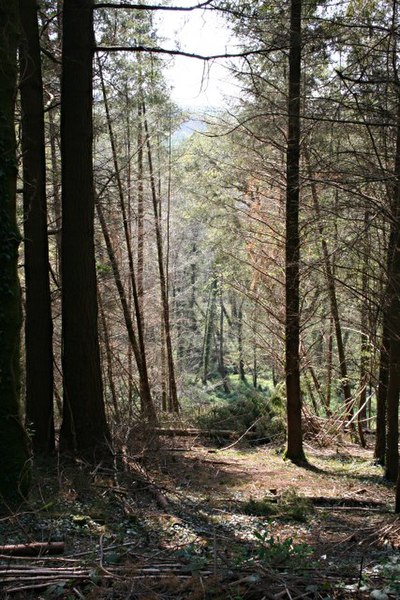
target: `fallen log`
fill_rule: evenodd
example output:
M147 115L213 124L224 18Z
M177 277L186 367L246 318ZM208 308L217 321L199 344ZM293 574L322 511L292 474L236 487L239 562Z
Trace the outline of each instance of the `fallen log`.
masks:
M153 429L154 432L161 436L175 437L173 436L192 437L202 436L209 437L216 436L234 438L239 435L237 431L229 430L225 430L211 429L207 430L191 428L166 428L158 427ZM255 437L258 435L253 432L247 431L245 434L246 436Z
M64 542L30 542L32 543L3 545L0 546L0 554L4 555L23 556L39 556L45 554L49 554L56 555L64 553Z

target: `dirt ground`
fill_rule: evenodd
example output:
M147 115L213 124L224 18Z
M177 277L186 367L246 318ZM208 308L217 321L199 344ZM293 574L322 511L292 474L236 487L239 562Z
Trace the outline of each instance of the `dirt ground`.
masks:
M371 446L365 450L350 443L321 448L306 445L309 465L301 468L283 460L281 448L273 445L256 447L236 446L227 450L177 438L165 442L165 447L146 464L137 456L126 456L123 467L91 469L81 462L37 465L36 484L29 506L0 519L0 545L38 542L63 541L66 548L61 556L9 556L6 549L0 550L0 598L125 599L184 599L281 600L348 598L370 598L381 600L400 597L400 518L393 514L394 486L383 481L381 468L373 463Z

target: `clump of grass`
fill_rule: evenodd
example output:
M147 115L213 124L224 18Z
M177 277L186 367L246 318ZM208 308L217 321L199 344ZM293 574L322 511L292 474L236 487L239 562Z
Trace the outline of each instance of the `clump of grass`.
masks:
M310 500L298 494L295 489L290 488L283 492L280 496L276 497L265 496L265 497L256 501L253 497L243 505L243 512L248 515L257 516L271 517L290 521L305 522L313 511L313 506Z
M255 516L262 516L271 517L277 515L278 511L278 506L275 499L272 499L268 497L263 498L258 500L251 497L248 501L244 503L243 508L243 512L248 515Z

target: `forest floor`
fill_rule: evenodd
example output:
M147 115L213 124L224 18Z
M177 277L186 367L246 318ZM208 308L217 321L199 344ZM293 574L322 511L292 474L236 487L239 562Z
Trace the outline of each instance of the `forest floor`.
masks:
M367 450L350 443L321 448L306 445L308 468L298 467L283 459L280 449L273 445L253 447L239 446L224 450L179 438L165 441L166 447L154 456L150 466L137 458L124 457L125 468L93 469L82 463L48 463L35 465L35 485L29 506L0 519L0 545L63 540L65 547L63 555L26 556L22 558L0 554L0 599L58 598L71 600L76 598L125 600L178 599L283 600L353 598L371 598L381 600L400 597L400 518L393 514L394 488L382 479L382 469L373 463L371 439Z

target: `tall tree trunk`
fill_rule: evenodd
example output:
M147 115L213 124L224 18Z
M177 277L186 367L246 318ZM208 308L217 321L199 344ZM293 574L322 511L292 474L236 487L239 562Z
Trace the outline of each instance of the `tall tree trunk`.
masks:
M339 360L339 366L341 378L341 382L346 409L346 419L350 420L353 410L353 402L349 380L345 348L345 344L343 339L341 323L337 298L335 277L331 262L327 243L324 234L323 220L322 222L317 190L315 183L311 181L311 190L314 208L316 213L323 255L325 273L330 303L331 313L334 326ZM305 155L308 166L309 175L311 180L311 170L310 160L307 149L305 149Z
M243 308L244 300L241 300L238 309L237 319L238 341L238 351L239 357L238 361L239 377L241 381L246 382L246 378L244 366L243 349Z
M164 262L162 234L160 213L154 175L150 138L145 105L144 100L142 104L143 112L145 137L146 137L147 154L150 178L151 190L153 204L154 222L156 237L157 254L160 285L162 311L164 323L165 338L169 379L169 389L170 399L169 404L173 412L179 412L179 406L177 392L174 363L171 334L171 329L169 305L167 280Z
M392 257L389 261L390 266L388 288L389 295L388 320L390 340L389 353L389 377L386 400L387 412L386 416L387 420L386 450L385 461L385 477L390 481L396 481L399 467L399 453L398 449L399 435L399 404L400 382L400 92L398 92L396 149L394 173L395 177L393 196L391 239L389 243L389 252L392 251Z
M94 199L92 153L92 63L94 42L93 25L93 0L65 0L63 6L63 43L61 105L62 206L63 218L61 268L62 282L62 335L63 351L62 355L64 398L63 420L60 435L60 445L63 450L73 450L90 458L107 454L107 444L110 438L105 415L98 335L98 320L94 236Z
M218 356L218 365L220 374L223 384L224 392L229 395L230 389L228 379L227 371L225 366L224 351L224 319L223 298L222 277L221 279L219 288L220 310L219 339Z
M374 454L374 458L383 466L385 462L386 442L386 408L387 392L389 373L389 348L390 340L387 317L387 311L384 309L382 332L382 338L380 350L379 374L376 407L376 432Z
M108 230L106 222L99 200L96 200L96 208L105 242L114 277L115 282L120 300L126 328L131 346L134 354L139 374L141 406L144 415L148 420L150 424L157 425L157 416L151 394L147 370L147 362L143 361L143 357L138 340L135 333L130 311L127 295L124 288L115 253Z
M395 513L400 513L400 468L399 468L397 480L396 490L395 499Z
M114 412L114 418L119 425L122 421L118 402L118 398L114 381L112 352L107 321L104 310L101 295L99 290L98 297L99 311L103 334L105 356L105 360L102 361L106 363L107 378ZM130 387L130 372L128 368L128 384Z
M20 47L20 88L22 119L23 186L24 194L24 259L26 290L25 343L26 369L26 418L29 428L33 430L33 448L35 452L45 453L53 451L55 445L53 407L53 371L52 326L47 228L46 175L43 93L36 0L20 0L20 10L23 38Z
M130 285L134 303L137 332L137 349L139 353L135 352L135 356L139 373L141 395L140 395L143 414L152 422L156 422L155 408L152 399L148 375L144 336L142 309L140 302L134 267L134 261L126 206L118 161L117 150L111 120L107 95L100 60L98 60L99 71L106 114L109 135L117 184L119 200L119 205L121 210L129 267ZM97 210L99 215L100 204L97 202ZM106 227L102 224L103 234ZM127 310L129 313L129 302ZM116 265L115 253L114 258ZM122 282L121 278L118 279Z
M369 241L369 225L370 215L368 211L365 211L364 219L363 246L362 283L362 294L360 316L360 328L361 332L360 349L360 391L358 419L358 432L361 445L365 448L366 442L363 430L367 423L367 387L369 379L368 371L369 363L369 348L368 325L368 279L369 257L370 246Z
M141 101L139 101L138 111L137 134L137 221L137 283L139 303L143 322L144 322L143 314L144 304L143 306L144 294L144 188L143 181L144 177L143 156L143 147L144 143L143 128L143 114Z
M326 387L326 408L330 411L332 391L332 385L333 363L333 326L334 324L332 314L329 319L328 343L327 344L327 364Z
M285 364L287 407L287 442L286 457L294 462L301 462L305 460L302 438L302 419L301 414L302 404L300 384L300 357L299 353L300 329L299 263L300 259L299 217L300 178L299 174L300 152L300 107L301 75L301 15L302 5L301 0L291 0L290 17L289 81L288 124L287 169L286 216L286 244L285 248L286 282L285 290L286 296L285 349Z
M217 293L218 287L217 279L216 275L213 275L209 297L208 305L205 324L205 330L203 347L202 370L202 382L205 386L209 377L209 370L212 340L214 331L214 325Z
M15 150L15 122L14 115L17 73L18 21L18 0L0 0L0 187L0 383L0 503L3 499L8 505L26 495L29 487L29 455L24 431L21 422L19 408L20 386L20 333L21 321L20 288L17 270L18 266L18 247L21 240L16 221L16 178L17 172Z

